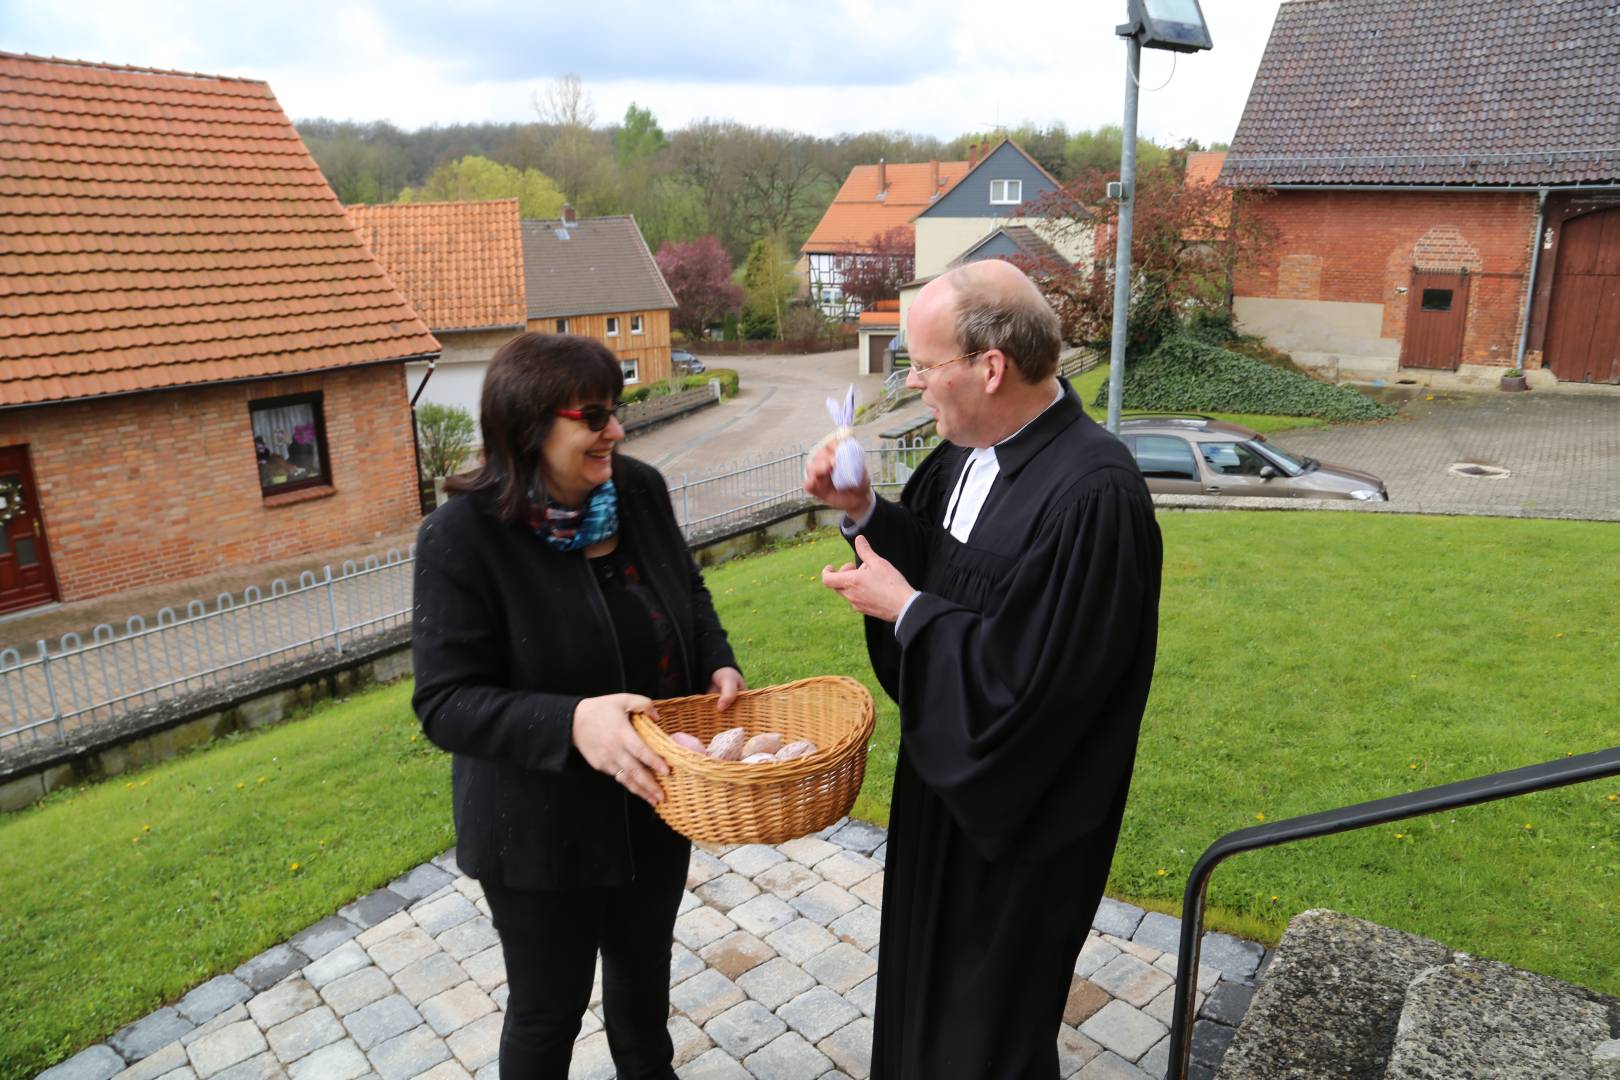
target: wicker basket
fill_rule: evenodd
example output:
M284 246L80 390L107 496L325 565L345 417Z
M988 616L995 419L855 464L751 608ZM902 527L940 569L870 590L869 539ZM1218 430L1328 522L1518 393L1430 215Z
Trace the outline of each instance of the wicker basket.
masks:
M778 843L819 831L849 813L863 781L868 742L875 722L872 696L862 684L848 677L824 676L741 693L725 714L716 712L717 694L693 696L657 701L658 723L639 713L631 717L638 735L671 766L662 782L666 797L656 810L671 827L692 840L713 843ZM808 739L818 746L817 752L789 761L747 764L715 760L674 743L668 733L687 732L707 742L717 733L738 726L751 733L780 732L785 741Z

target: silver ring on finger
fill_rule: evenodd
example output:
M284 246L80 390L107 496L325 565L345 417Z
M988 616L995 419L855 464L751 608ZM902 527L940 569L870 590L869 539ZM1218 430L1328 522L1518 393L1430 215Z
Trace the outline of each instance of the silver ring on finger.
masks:
M625 771L622 767L614 773L614 778L616 782L620 782L622 783Z

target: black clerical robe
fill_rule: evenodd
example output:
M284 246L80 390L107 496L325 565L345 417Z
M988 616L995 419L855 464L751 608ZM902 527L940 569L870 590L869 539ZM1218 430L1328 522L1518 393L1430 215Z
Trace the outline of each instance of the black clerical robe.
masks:
M1085 413L1067 383L1061 399L996 451L1000 470L965 544L940 525L969 451L946 443L925 460L906 486L899 505L881 499L862 533L921 592L899 625L867 619L869 653L881 684L901 705L901 744L892 799L882 917L872 1075L875 1080L1050 1080L1057 1076L1056 1039L1075 963L1103 891L1124 807L1155 656L1162 548L1149 493L1131 454Z

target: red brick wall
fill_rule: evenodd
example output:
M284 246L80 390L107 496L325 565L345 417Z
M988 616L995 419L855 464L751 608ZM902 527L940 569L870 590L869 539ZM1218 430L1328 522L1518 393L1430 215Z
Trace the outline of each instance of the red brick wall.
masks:
M1409 295L1395 290L1409 286L1414 264L1429 269L1469 269L1469 308L1463 348L1463 363L1511 364L1519 338L1536 216L1536 197L1533 193L1284 191L1243 211L1263 217L1275 231L1277 243L1265 265L1237 277L1235 296L1382 304L1384 310L1382 336L1398 340L1404 335Z
M365 542L412 526L420 518L404 366L396 364L259 382L160 392L0 412L0 446L28 444L60 595L67 601L182 579L222 569ZM321 390L332 487L266 499L261 492L249 416L249 400Z

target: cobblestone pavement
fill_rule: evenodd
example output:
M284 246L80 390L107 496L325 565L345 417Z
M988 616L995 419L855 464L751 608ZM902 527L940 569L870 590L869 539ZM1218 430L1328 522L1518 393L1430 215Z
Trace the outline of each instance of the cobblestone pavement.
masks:
M1421 391L1404 404L1402 419L1388 423L1280 433L1275 440L1287 449L1374 473L1387 483L1391 508L1432 512L1512 511L1529 515L1620 520L1620 391L1576 393L1536 392L1525 393ZM1509 470L1506 480L1460 476L1448 470L1455 463L1483 464Z
M498 1043L507 991L503 960L479 883L460 874L449 852L358 901L44 1073L37 1080L263 1080L270 1077L297 1080L496 1080ZM695 849L672 947L670 1030L681 1080L867 1080L869 1062L886 833L873 825L847 819L822 833L779 845ZM1133 1080L1164 1076L1179 920L1106 899L1078 962L1057 1042L1063 1078ZM1202 942L1193 1076L1209 1078L1247 1007L1268 952L1256 943L1212 932ZM598 981L577 1042L570 1080L606 1080L614 1075L602 1026Z

